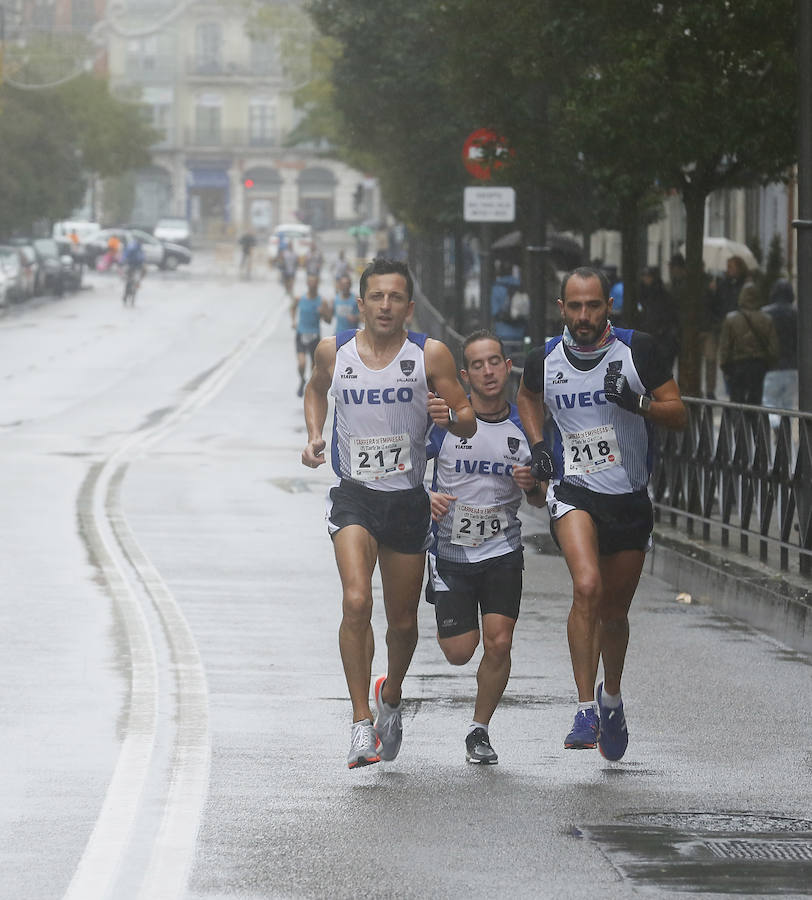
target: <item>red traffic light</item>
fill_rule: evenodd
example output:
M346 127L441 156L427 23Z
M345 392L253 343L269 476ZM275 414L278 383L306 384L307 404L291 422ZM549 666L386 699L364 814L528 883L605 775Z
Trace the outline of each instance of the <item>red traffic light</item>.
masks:
M244 181L244 186L247 188L253 188L255 183L254 180L250 178L246 178Z

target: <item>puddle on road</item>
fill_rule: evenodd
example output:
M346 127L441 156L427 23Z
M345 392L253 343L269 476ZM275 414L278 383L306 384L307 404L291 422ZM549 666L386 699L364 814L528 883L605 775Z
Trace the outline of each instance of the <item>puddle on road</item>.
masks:
M597 842L613 864L625 878L650 887L658 887L674 891L762 895L805 894L812 882L812 820L797 819L779 815L741 812L713 813L677 811L623 815L618 824L573 828L573 835Z
M314 485L311 481L303 478L274 478L269 480L269 483L286 492L293 494L305 492L315 492L322 493L325 489L324 484L320 482Z
M549 533L536 533L538 534L522 535L523 542L526 547L532 547L539 555L558 556L562 554Z

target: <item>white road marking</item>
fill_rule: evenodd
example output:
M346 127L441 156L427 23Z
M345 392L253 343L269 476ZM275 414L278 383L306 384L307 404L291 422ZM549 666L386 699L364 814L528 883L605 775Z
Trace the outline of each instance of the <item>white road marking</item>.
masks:
M130 461L153 445L221 392L238 369L274 331L287 308L284 304L264 317L258 328L171 413L154 426L131 435L86 481L79 498L79 517L89 545L105 577L128 638L130 658L130 693L128 714L120 753L98 818L63 900L102 900L109 898L127 850L148 774L161 761L153 759L156 737L159 681L154 642L138 595L129 579L141 580L160 616L171 655L176 682L177 726L171 754L167 796L161 823L153 841L151 857L137 896L143 900L177 900L185 891L208 787L210 754L207 680L195 639L173 595L132 534L120 506L120 487Z

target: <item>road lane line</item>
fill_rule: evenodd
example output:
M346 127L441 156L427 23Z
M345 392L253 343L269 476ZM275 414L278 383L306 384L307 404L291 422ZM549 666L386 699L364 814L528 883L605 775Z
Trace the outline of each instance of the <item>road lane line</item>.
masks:
M102 465L93 468L82 489L78 505L81 525L89 547L97 560L125 626L130 652L130 704L122 747L97 821L63 900L104 900L109 897L126 851L150 769L158 764L153 758L157 726L159 684L155 650L145 612L128 578L137 577L144 585L162 620L177 682L177 722L166 803L139 895L144 900L175 900L184 893L193 858L208 785L210 750L208 723L208 692L205 673L194 637L174 597L137 542L127 524L120 503L120 487L130 462L220 393L243 363L270 337L287 308L283 303L277 310L267 312L255 330L221 361L176 408L154 425L130 435Z
M148 900L174 900L184 891L194 854L200 821L208 789L210 753L207 681L201 657L191 629L176 599L137 541L125 518L121 505L121 485L127 469L127 464L120 466L113 481L108 506L108 514L117 538L130 563L142 581L161 619L170 653L176 684L176 732L173 744L164 814L153 847L149 865L138 896Z
M79 518L86 542L105 578L116 610L123 621L129 649L130 684L129 705L121 748L102 807L77 868L64 896L64 900L89 900L106 897L117 876L124 847L128 844L153 753L157 723L158 676L155 650L144 611L128 580L103 510L99 508L99 497L104 495L109 475L109 462L92 468L79 493Z

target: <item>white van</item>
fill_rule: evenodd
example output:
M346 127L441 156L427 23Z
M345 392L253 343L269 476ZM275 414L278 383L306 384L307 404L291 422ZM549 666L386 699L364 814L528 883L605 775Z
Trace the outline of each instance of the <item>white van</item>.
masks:
M52 230L52 236L55 240L62 241L68 240L71 233L75 231L79 239L79 243L83 244L96 235L101 229L101 225L95 222L66 220L54 223Z
M295 223L278 225L268 239L268 249L269 261L272 265L276 263L280 252L280 245L289 244L293 247L299 263L303 264L305 258L313 247L313 234L311 226Z

